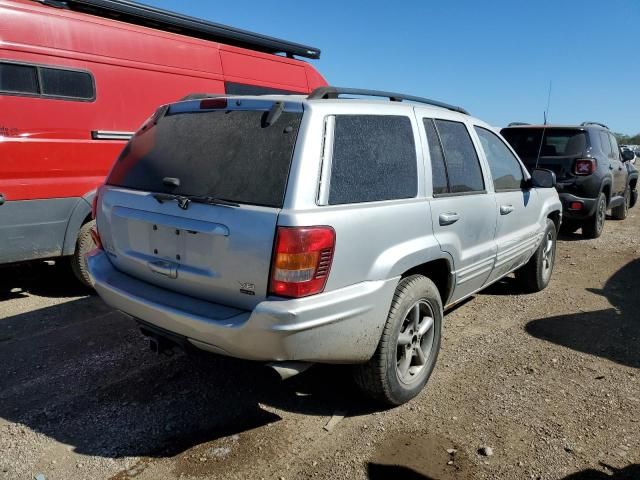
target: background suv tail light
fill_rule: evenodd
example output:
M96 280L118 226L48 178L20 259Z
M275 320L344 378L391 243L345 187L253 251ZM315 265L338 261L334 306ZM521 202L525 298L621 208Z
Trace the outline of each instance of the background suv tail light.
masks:
M575 161L574 168L574 174L580 176L589 175L595 172L596 168L596 159L579 159Z
M323 291L330 271L335 245L335 232L332 227L321 226L317 227L278 227L272 266L269 293L274 295L297 298L316 294Z

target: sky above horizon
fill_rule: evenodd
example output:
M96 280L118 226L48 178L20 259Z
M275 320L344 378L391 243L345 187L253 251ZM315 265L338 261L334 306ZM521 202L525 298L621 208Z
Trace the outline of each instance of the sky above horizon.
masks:
M495 126L503 126L512 121L542 123L550 82L552 82L549 123L578 123L589 120L605 123L614 131L630 135L640 133L640 0L541 0L533 1L493 0L485 5L473 0L382 2L377 0L342 2L331 0L320 3L282 0L276 3L239 0L218 3L205 0L140 0L144 3L244 29L313 46L322 49L321 59L309 61L333 85L394 91L427 97L462 106L475 116Z

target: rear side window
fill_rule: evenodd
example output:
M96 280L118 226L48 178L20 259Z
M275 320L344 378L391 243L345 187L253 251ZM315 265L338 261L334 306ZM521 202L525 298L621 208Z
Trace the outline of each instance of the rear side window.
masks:
M492 174L495 191L521 190L524 176L518 160L499 137L489 130L476 126L475 129L479 137Z
M93 78L90 72L37 65L21 64L6 62L0 62L0 93L18 94L70 100L89 101L95 99L95 87Z
M65 97L88 100L94 97L93 81L90 74L85 72L48 68L41 67L40 71L42 86L42 94L48 96Z
M178 103L157 113L158 120L148 122L129 142L116 162L107 180L108 184L139 190L190 196L207 196L241 203L282 208L294 148L303 112L285 110L271 123L267 122L268 110L244 110L225 108L226 100L215 99ZM163 180L168 177L180 179L178 187L167 185ZM215 109L209 108L207 102L216 104Z
M468 131L464 123L437 119L435 124L443 150L449 184L449 193L472 193L485 191L484 183L482 172L477 154Z
M434 195L444 194L449 192L447 176L443 153L441 145L432 119L425 118L423 121L426 132L430 154L432 171L432 177L433 191Z
M328 204L332 205L409 198L417 196L417 160L412 126L409 117L400 116L356 115L336 115L335 120L334 141Z
M609 134L609 135L611 146L612 151L611 156L612 159L619 159L620 156L619 149L616 138L613 135Z
M599 132L600 137L600 141L603 153L610 158L612 154L612 150L608 134L604 132Z
M14 93L33 94L39 93L38 84L37 68L33 66L7 63L0 63L0 92Z

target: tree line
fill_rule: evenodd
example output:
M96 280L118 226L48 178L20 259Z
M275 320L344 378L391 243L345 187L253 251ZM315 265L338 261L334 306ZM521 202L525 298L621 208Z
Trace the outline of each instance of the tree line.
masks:
M619 144L628 145L640 145L640 133L637 134L632 136L627 135L619 133L614 133L615 136Z

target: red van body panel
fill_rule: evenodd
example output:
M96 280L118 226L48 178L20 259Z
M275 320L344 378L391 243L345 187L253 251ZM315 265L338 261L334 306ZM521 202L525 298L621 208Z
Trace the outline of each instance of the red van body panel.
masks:
M82 101L29 95L0 93L0 203L0 263L74 253L75 238L69 228L68 207L60 209L60 219L44 218L42 223L25 224L24 208L48 208L39 201L50 199L86 199L102 181L126 142L122 140L92 139L96 132L134 132L159 105L174 101L194 92L225 93L225 85L236 84L280 91L306 93L327 83L318 72L303 61L158 30L64 9L53 8L31 0L0 0L0 61L74 69L91 73L95 86L95 99ZM26 252L20 245L28 236L52 229L52 221L64 232L51 248L33 244ZM24 251L11 253L12 248Z

